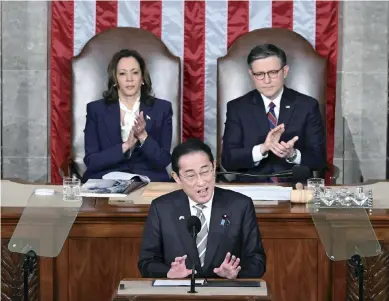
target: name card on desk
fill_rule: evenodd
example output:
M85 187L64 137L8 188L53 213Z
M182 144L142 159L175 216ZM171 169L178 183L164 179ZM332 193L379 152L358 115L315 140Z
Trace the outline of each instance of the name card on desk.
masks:
M191 281L190 279L186 280L187 279L171 280L159 279L154 281L153 282L152 286L190 286ZM203 279L196 279L195 282L196 285L204 285L205 280Z

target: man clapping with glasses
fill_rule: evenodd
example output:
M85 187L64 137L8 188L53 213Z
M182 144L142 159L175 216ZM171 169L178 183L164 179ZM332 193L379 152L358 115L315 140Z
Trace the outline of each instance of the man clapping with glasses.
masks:
M238 98L228 102L222 152L222 165L226 170L252 174L270 174L289 170L296 164L308 166L311 170L324 168L326 162L325 151L325 132L317 100L285 86L284 83L289 71L286 54L283 50L272 44L263 44L252 49L247 58L248 71L256 89ZM236 180L242 182L263 181L264 178L239 176ZM275 178L267 178L268 182L278 182L283 180Z

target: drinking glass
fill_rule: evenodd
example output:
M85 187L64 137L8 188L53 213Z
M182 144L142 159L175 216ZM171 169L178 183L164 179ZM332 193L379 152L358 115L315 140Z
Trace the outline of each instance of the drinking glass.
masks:
M325 184L324 179L320 178L311 178L307 180L307 188L308 190L312 190L314 191L320 188L324 188Z
M324 203L327 206L331 206L335 201L334 193L333 192L331 188L327 187L325 187L321 195L320 196L320 201Z
M81 193L81 184L80 179L68 177L63 178L63 200L66 201L80 201L82 200Z

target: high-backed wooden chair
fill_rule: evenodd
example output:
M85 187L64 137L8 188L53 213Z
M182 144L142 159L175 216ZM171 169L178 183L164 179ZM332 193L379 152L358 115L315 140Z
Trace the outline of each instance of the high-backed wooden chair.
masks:
M110 29L99 34L90 39L79 54L72 58L72 134L71 157L61 165L62 175L74 174L81 177L87 168L83 163L84 153L84 130L86 118L86 103L102 98L102 93L107 87L107 67L114 53L125 48L137 50L144 58L152 80L152 86L155 96L172 102L173 112L173 122L172 149L181 142L181 131L180 114L181 110L180 99L181 65L180 58L173 55L161 40L150 32L138 28L123 27Z
M226 115L227 103L232 100L256 88L255 87L248 73L247 57L251 49L260 44L269 43L276 45L285 51L287 56L287 62L290 67L288 75L285 84L288 87L315 98L319 103L323 121L325 127L326 121L326 97L327 75L327 61L317 53L310 43L300 35L290 30L278 28L265 28L252 31L243 35L235 41L225 56L217 60L217 126L217 157L218 167L221 167L222 138L223 138ZM318 175L323 176L322 170ZM337 171L333 175L337 177Z

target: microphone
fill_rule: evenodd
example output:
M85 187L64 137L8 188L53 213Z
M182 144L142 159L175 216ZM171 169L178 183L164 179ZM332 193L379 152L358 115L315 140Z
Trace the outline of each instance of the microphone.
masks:
M310 169L306 166L296 165L290 170L269 174L252 174L236 172L231 172L225 171L217 172L218 175L229 174L245 176L263 178L273 177L288 178L299 179L308 178L310 175Z
M201 223L200 219L196 216L190 216L187 221L187 228L193 239L194 243L195 247L196 245L196 238L201 229ZM195 257L193 254L192 263L191 283L191 287L189 292L188 290L188 293L197 293L195 290Z
M201 223L200 219L196 216L190 216L187 221L187 228L190 233L191 233L193 239L194 237L194 240L199 232L200 232L201 228Z

